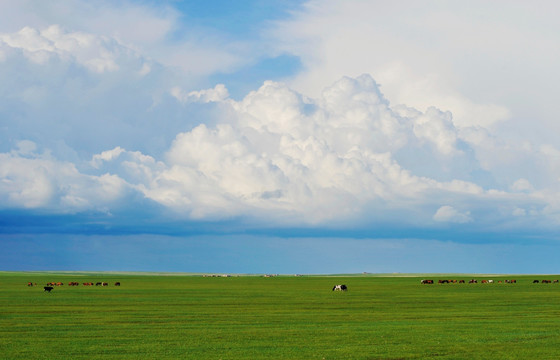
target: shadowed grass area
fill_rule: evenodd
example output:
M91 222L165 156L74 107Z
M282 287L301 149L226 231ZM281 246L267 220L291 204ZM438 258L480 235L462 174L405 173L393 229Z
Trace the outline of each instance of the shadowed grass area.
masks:
M48 274L0 273L0 352L5 359L315 359L554 359L560 357L560 284L532 284L533 277L516 277L518 284L470 284L420 285L420 278L410 277L251 277L205 278L198 276L169 276L100 274ZM66 285L55 288L50 294L43 292L42 285L51 281L62 281ZM86 287L80 284L87 282L107 281L108 287ZM333 284L348 284L348 292L331 292ZM77 281L81 286L67 287L69 281ZM27 287L28 280L42 286ZM120 288L113 285L115 281L122 282Z

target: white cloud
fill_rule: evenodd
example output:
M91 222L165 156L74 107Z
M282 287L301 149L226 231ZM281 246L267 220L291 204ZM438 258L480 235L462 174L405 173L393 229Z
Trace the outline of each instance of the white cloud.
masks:
M540 123L539 114L553 108L548 105L519 112L527 94L535 92L541 72L534 69L534 61L523 48L536 50L536 59L555 64L556 54L546 57L550 36L541 38L535 46L528 42L529 34L543 35L543 28L513 36L521 25L507 21L507 14L519 15L519 3L498 16L498 32L486 34L493 17L481 20L481 28L472 26L473 14L460 5L421 5L408 1L404 7L377 3L313 1L292 20L279 23L277 34L270 34L268 48L300 56L304 69L286 84L268 81L239 101L231 99L225 84L206 89L195 86L197 80L252 62L261 50L227 43L218 36L198 36L200 30L185 27L183 36L173 36L180 17L175 10L125 2L118 5L103 1L96 5L77 0L39 6L41 2L24 0L18 5L0 4L0 23L0 106L2 118L0 125L0 198L4 207L44 208L59 212L105 209L131 201L130 196L145 197L184 216L199 219L217 219L239 216L265 218L274 223L311 224L351 220L366 222L388 220L421 223L482 221L481 209L506 222L531 217L559 221L560 154L553 142L519 141L503 135L509 119L528 113ZM525 73L519 63L530 64L532 76L511 76ZM532 96L526 103L544 104ZM502 65L509 71L493 76ZM462 36L464 29L472 30L472 37Z
M113 206L130 192L129 186L117 176L108 174L93 176L82 174L77 170L74 164L58 161L47 154L29 154L25 157L15 154L1 153L0 158L0 197L3 208L39 208L46 209L60 213L103 209L109 206Z
M40 31L30 27L25 27L16 33L6 34L0 34L0 45L4 48L9 47L16 50L20 50L26 58L35 63L43 64L55 57L64 60L71 60L94 72L101 73L109 71L115 71L119 69L119 63L122 58L141 57L115 40L107 37L78 32L64 32L57 24ZM139 58L140 66L144 66Z
M192 102L202 102L204 103L221 101L226 99L229 97L229 93L226 87L222 84L218 84L212 89L208 89L197 91L186 92L182 90L178 87L173 87L171 90L171 95L181 102L183 103Z
M469 211L464 212L460 212L453 207L448 205L444 205L439 208L434 215L433 219L439 222L465 223L471 222L472 220L471 216Z
M280 83L267 82L238 102L229 98L224 86L192 93L176 90L177 101L187 106L193 101L211 101L221 105L209 113L215 118L190 130L178 133L162 159L120 146L94 154L88 162L76 163L56 160L46 152L38 155L36 143L23 140L13 152L3 154L2 186L0 193L8 206L57 209L61 211L76 211L88 209L108 209L128 201L133 193L156 202L182 216L194 219L219 219L241 216L266 219L277 224L320 224L350 221L367 222L399 219L412 223L485 221L457 208L495 209L500 216L521 219L524 209L532 209L530 215L556 217L556 204L551 202L546 211L541 211L548 198L519 175L523 171L510 171L516 176L503 187L494 189L482 185L468 173L486 169L472 155L485 159L488 144L492 141L491 151L505 147L487 136L476 137L470 132L459 131L452 123L452 114L432 108L425 112L401 106L391 107L371 77L364 75L354 79L345 77L324 90L319 98L308 98ZM532 151L531 155L547 159L554 152ZM419 166L408 166L399 159L421 161ZM422 164L429 164L431 172L418 174ZM440 207L434 215L425 210ZM440 206L451 201L457 206ZM515 144L507 144L507 149L512 149ZM454 171L446 169L452 163Z
M262 54L258 46L249 46L243 41L237 41L228 36L213 32L209 28L201 29L194 24L184 22L183 15L170 4L129 1L116 2L107 0L101 0L94 3L83 0L67 0L45 3L39 0L22 0L8 4L0 3L0 33L15 33L24 28L41 29L51 28L54 24L63 29L71 29L72 34L80 34L87 37L94 34L97 39L109 39L166 67L180 70L175 75L177 80L204 81L205 77L217 72L228 72L241 66L254 62L255 53ZM118 62L114 61L112 53L100 54L86 63L91 69L99 72L114 70ZM45 61L44 52L33 52L33 57L38 61ZM141 75L147 71L148 66L142 66ZM3 53L0 47L0 60ZM92 56L86 53L85 57ZM67 41L66 45L72 44Z
M453 113L453 123L458 127L480 126L487 128L499 125L507 120L516 121L515 129L523 128L523 137L545 135L546 127L559 128L554 115L556 106L554 91L559 73L555 65L560 59L556 34L560 29L554 14L560 9L556 2L547 2L536 8L522 1L503 3L479 1L464 3L402 1L394 4L371 1L352 0L348 1L312 0L292 18L278 22L276 31L271 36L279 49L300 57L305 70L298 73L289 83L294 89L314 97L326 86L342 76L356 76L362 73L369 73L381 84L383 93L395 104L404 104L423 111L432 106Z
M516 180L511 187L512 192L513 191L520 192L533 192L534 188L531 184L527 179L522 178L517 180Z

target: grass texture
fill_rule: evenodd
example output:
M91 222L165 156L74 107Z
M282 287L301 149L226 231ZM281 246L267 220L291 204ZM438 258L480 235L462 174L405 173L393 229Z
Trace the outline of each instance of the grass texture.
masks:
M165 276L109 274L0 273L0 359L303 359L560 359L560 284L532 284L533 280L545 277L515 277L517 284L496 283L506 277L493 276L495 284L437 284L438 276L434 285L421 285L418 277L330 277L316 276L267 278L248 276L224 278L212 278L197 276ZM50 293L43 292L43 284L53 281L65 283ZM82 282L108 281L108 287L84 287ZM332 292L334 284L347 284L348 292ZM69 281L77 281L81 286L67 287ZM36 282L39 286L27 287L27 281ZM116 281L122 282L120 287L113 286Z

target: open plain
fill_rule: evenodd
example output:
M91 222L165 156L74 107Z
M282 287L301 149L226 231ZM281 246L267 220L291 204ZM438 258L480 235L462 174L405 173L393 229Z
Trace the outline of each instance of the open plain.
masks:
M427 277L357 276L287 276L267 277L257 276L207 277L191 275L164 276L151 274L39 273L0 272L0 358L7 359L404 359L560 359L560 285L556 283L544 284L533 280L555 279L559 276L430 275L436 284L421 285L420 281ZM466 283L437 284L440 279L464 279ZM49 282L63 282L49 293L42 289ZM347 284L348 291L331 291L335 284ZM82 283L107 282L107 286L86 286ZM481 284L482 279L493 279L494 283ZM477 285L467 283L472 278L478 279ZM516 283L504 283L515 278Z

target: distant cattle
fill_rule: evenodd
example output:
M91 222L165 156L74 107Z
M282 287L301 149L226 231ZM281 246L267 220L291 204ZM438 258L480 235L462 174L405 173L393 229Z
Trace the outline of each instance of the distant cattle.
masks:
M434 284L434 281L430 279L423 279L425 280L421 280L421 284Z
M49 286L45 286L44 288L44 292L45 291L50 293L54 288L55 287Z
M542 280L541 283L545 284L552 283L552 281L550 280Z
M447 284L451 281L448 280L438 280L438 284Z
M559 283L560 281L558 280L554 280L553 283Z
M94 285L99 286L103 285L102 284L102 282L98 282Z
M535 280L534 279L533 284L538 283L539 283L539 280Z
M459 282L460 284L465 283L465 280L459 280Z
M469 284L477 283L477 280L475 279L471 279L470 281L469 279Z
M119 286L122 284L119 282L115 282L114 286L115 284L115 286Z
M79 286L79 283L77 282L70 282L69 281L68 286Z
M347 291L347 286L343 284L339 284L341 285L335 285L332 290L333 291Z
M505 280L506 283L516 283L516 280L514 279L510 279L512 280Z

